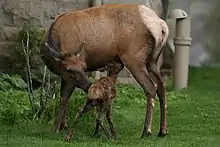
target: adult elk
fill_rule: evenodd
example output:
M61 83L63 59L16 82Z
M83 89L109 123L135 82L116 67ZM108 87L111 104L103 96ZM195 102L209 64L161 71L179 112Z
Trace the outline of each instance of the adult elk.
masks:
M42 59L49 69L54 73L61 76L61 95L59 112L55 120L54 127L55 131L62 130L66 125L66 118L67 106L70 96L76 87L80 88L86 92L87 92L91 84L85 76L85 72L90 71L94 71L107 65L110 63L115 62L124 66L130 71L136 80L142 87L147 97L147 108L144 129L141 137L146 136L151 134L151 129L153 102L157 92L159 99L161 112L160 129L159 136L163 136L167 134L166 114L166 102L165 85L156 66L163 47L167 39L169 32L167 24L157 16L155 12L143 5L135 4L109 4L77 11L64 12L57 17L48 30L41 48ZM110 71L107 75L112 76Z

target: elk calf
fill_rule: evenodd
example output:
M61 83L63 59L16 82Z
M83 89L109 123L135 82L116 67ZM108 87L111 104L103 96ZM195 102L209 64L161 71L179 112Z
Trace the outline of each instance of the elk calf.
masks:
M104 70L108 70L111 74L116 76L111 76L102 77L91 85L88 91L88 93L86 103L83 109L77 113L76 117L71 128L68 133L66 137L66 141L70 141L73 132L73 128L78 122L81 117L87 112L91 110L91 108L96 107L96 125L94 133L94 137L98 135L98 130L100 126L104 131L108 139L114 138L115 139L116 138L116 134L114 128L112 118L112 103L113 101L116 97L116 82L118 73L123 69L123 65L121 64L116 63L114 64L110 64L103 69ZM103 123L105 117L106 117L110 128L111 133L110 135L108 131L106 128Z

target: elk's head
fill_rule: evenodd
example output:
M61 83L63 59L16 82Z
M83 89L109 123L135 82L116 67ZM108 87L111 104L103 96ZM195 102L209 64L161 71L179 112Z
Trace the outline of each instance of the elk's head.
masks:
M60 61L63 66L65 67L68 72L72 73L83 72L83 71L86 67L86 65L83 60L82 57L83 59L82 55L83 57L82 53L83 55L83 48L80 52L76 53L63 53L63 54L61 53L60 59L61 59Z
M60 62L66 69L69 72L79 72L83 71L84 68L86 68L86 64L84 62L84 42L80 44L80 45L77 49L72 52L59 52L52 48L46 43L45 44L49 49L52 55L55 60Z
M82 42L77 49L72 52L59 52L52 48L46 43L45 42L45 47L46 45L48 49L49 48L51 54L55 60L61 63L61 64L66 70L68 74L75 78L80 88L81 87L83 89L87 89L89 84L89 82L86 77L84 71L86 69L85 58L84 42Z

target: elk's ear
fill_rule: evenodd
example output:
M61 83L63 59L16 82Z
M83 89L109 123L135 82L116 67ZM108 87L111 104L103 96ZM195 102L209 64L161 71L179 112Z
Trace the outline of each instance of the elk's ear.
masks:
M80 52L76 54L76 57L79 58L80 58L80 57L82 50Z
M85 41L84 40L78 48L80 50L79 53L76 54L76 57L79 58L82 53L83 55Z
M81 51L77 53L76 56L78 58L80 58L80 54L81 56L84 52L83 46L80 50Z
M58 52L54 49L49 46L48 43L44 43L45 46L49 49L50 53L56 61L60 61L61 60L60 57L61 56L59 52Z

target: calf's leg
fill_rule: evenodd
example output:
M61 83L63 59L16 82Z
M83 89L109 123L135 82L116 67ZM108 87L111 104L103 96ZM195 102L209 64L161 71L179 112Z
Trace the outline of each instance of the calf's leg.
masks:
M110 106L108 111L106 115L108 123L109 123L110 130L111 132L111 136L115 139L116 139L116 135L113 123L112 116L112 106Z
M111 139L111 137L108 131L104 125L103 120L104 119L97 118L96 121L96 125L95 130L93 136L95 137L99 137L98 130L99 132L99 130L100 125L106 135L108 139Z
M106 135L108 139L111 139L111 137L108 131L104 125L103 121L98 119L97 121L98 123L101 127Z
M62 77L61 82L60 99L60 104L58 113L55 119L54 126L54 131L57 132L61 131L62 130L66 127L67 127L67 122L66 117L67 107L68 101L76 86L76 84L74 80L69 80L71 81L64 80Z
M95 130L93 136L95 137L99 137L98 131L99 129L100 124L99 123L97 119L96 120L96 125Z
M66 136L65 140L68 142L71 140L71 135L72 137L74 127L75 127L84 114L88 112L94 107L96 102L91 100L87 100L85 105L82 110L78 111L74 120Z
M99 137L98 130L99 132L99 127L101 126L105 133L108 139L110 139L112 136L115 140L115 133L112 120L111 119L109 114L106 115L107 119L108 122L110 127L111 135L109 133L101 120L97 119L96 120L96 125L95 130L93 136L95 137Z

